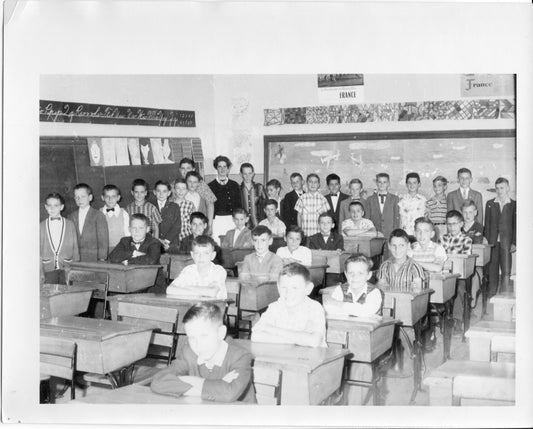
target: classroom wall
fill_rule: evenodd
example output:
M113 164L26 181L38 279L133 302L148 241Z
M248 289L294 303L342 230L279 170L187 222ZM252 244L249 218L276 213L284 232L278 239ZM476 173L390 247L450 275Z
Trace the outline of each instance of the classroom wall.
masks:
M85 75L65 76L42 76L40 94L43 99L92 103L195 110L197 124L196 128L84 124L40 123L41 136L101 136L200 137L205 157L205 174L209 180L215 172L211 161L219 154L229 155L235 165L232 174L238 174L238 164L247 161L253 162L260 180L263 172L264 145L263 141L264 135L292 134L318 134L331 133L505 129L515 129L515 119L447 120L329 124L264 125L264 108L299 107L324 105L319 98L315 74L301 75L197 75L89 76ZM375 103L413 101L461 100L460 89L460 75L394 75L364 74L364 103Z

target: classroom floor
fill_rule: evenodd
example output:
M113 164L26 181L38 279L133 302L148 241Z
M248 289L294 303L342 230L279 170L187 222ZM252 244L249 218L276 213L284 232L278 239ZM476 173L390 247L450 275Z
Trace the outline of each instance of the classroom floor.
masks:
M390 370L385 377L383 386L386 391L384 398L384 405L392 405L397 406L408 405L413 387L412 368L412 361L408 358L406 353L403 369L400 373ZM432 370L437 367L442 363L442 349L443 345L442 336L439 329L436 329L437 341L435 349L430 353L424 354L423 373L422 380ZM460 360L469 360L468 343L468 339L463 343L460 335L453 335L451 345L451 359ZM424 406L429 405L429 399L427 390L423 387L424 390L418 392L413 405L420 406ZM76 397L80 398L90 394L98 392L102 388L91 386L86 389L76 388ZM479 299L476 308L472 310L471 325L481 320L481 299ZM70 393L68 389L62 397L56 399L56 403L64 403L70 401ZM488 304L487 310L488 314L483 317L484 320L492 320L493 316L492 311L492 305ZM371 405L372 400L368 401Z

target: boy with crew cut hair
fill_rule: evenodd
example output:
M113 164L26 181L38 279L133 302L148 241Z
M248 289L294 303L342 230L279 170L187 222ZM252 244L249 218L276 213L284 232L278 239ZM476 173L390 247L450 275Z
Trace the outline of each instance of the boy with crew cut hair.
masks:
M426 208L428 217L436 230L437 238L446 233L446 222L447 204L446 191L448 182L446 178L442 176L437 176L432 181L435 194L426 203Z
M391 234L388 241L388 246L391 256L390 258L383 262L378 271L376 276L378 280L378 286L382 288L389 288L393 291L400 292L409 292L422 289L425 276L423 267L407 255L410 248L409 238L406 232L402 229L396 229Z
M263 207L264 209L264 204L267 198L266 195L265 190L262 184L254 182L255 173L253 165L247 162L240 165L240 174L243 180L240 185L241 195L244 210L246 211L249 217L249 222L247 226L252 228L258 225L258 223L264 218Z
M350 196L340 191L341 187L341 179L337 174L333 173L326 176L326 183L329 190L330 191L325 197L330 207L330 212L333 216L334 222L334 231L338 231L340 208L342 201L349 198Z
M287 246L279 247L276 253L282 260L284 264L295 262L308 266L312 265L312 253L309 248L301 245L304 239L303 232L298 226L290 226L286 232L286 240Z
M306 180L307 184L308 192L300 196L294 208L298 213L298 226L303 230L306 237L309 237L319 232L318 221L318 217L320 214L329 210L329 205L325 197L319 192L320 184L320 179L318 175L314 173L308 175Z
M415 222L415 236L417 241L411 245L411 257L426 270L430 272L441 272L447 257L445 249L440 245L431 240L435 237L435 230L431 221L424 217L420 217Z
M138 213L146 216L149 222L148 226L152 236L157 239L159 238L159 225L162 221L161 215L157 208L151 203L146 200L149 189L148 183L143 179L134 179L132 183L131 193L134 199L135 200L126 207L127 212L130 217L134 214Z
M54 192L47 195L45 199L45 208L49 216L40 223L40 257L41 271L44 278L40 279L43 283L60 284L66 284L65 273L65 265L73 261L76 262L80 260L76 229L72 221L61 216L61 212L64 208L64 198L59 194Z
M224 341L227 330L223 323L223 314L221 310L216 304L208 302L194 304L183 316L183 324L188 340L176 359L166 368L156 374L151 383L151 388L154 393L178 397L183 395L200 397L204 400L223 402L231 402L240 401L248 403L257 403L252 384L252 355L234 343Z
M341 232L342 224L345 220L350 218L350 204L354 202L358 202L362 204L365 214L367 211L367 201L363 198L362 194L363 190L363 184L361 180L356 178L350 180L349 185L350 196L342 201L339 206L338 223L338 231Z
M159 224L159 239L165 250L167 250L171 242L175 240L180 234L182 226L182 219L179 206L170 200L170 198L172 191L171 185L166 181L158 180L155 185L154 192L157 202L157 209L161 217L161 221Z
M266 187L266 194L268 199L272 199L276 201L278 205L278 207L277 211L279 214L281 203L281 193L282 187L280 181L276 179L272 179L267 182Z
M107 221L104 214L98 210L91 207L91 202L93 199L93 193L91 187L87 184L81 183L74 186L74 193L75 199L78 209L69 215L69 219L74 223L77 235L80 257L80 261L86 262L106 261L109 249L109 235Z
M324 310L320 304L308 297L314 286L310 279L310 273L306 267L298 263L290 263L281 270L277 281L280 298L276 301L270 304L252 330L251 341L256 342L291 344L314 347L327 347L325 339L326 333L326 327Z
M109 252L111 252L118 243L122 237L129 236L129 216L125 209L121 208L118 203L121 199L120 189L116 186L112 184L108 184L103 187L101 197L105 204L100 210L105 216L108 224L109 238Z
M221 242L221 247L230 249L237 248L252 248L253 246L251 232L247 225L249 221L249 216L245 209L241 208L238 208L234 210L232 215L235 228L227 231Z
M295 172L290 175L290 181L292 190L285 195L279 206L280 217L283 221L287 227L291 225L298 225L298 213L294 208L299 198L305 193L303 189L303 178L301 174L297 172Z
M372 221L377 230L382 233L385 237L389 237L392 231L400 227L399 200L398 196L389 192L390 182L390 176L386 173L378 173L376 176L376 184L377 188L376 192L366 199L366 217Z
M344 250L344 240L342 236L333 230L334 221L333 214L326 212L320 214L318 220L320 232L310 237L308 241L308 246L310 249L325 250L335 250L340 253Z
M211 237L205 236L199 236L193 239L191 255L195 264L184 267L178 277L170 284L166 290L166 294L181 297L191 297L198 298L203 297L227 299L227 293L225 285L226 275L225 269L221 265L216 265L212 262L216 256L215 243Z
M408 193L401 196L399 201L400 227L406 231L409 236L414 236L414 223L417 218L425 216L426 208L426 198L418 192L421 184L419 173L414 172L406 174L406 179L405 181Z
M475 220L477 216L477 210L475 204L472 200L468 199L463 202L463 204L461 208L461 212L464 218L463 232L467 235L472 239L473 244L482 244L484 239L483 235L484 231L483 227L480 223Z
M176 179L172 184L172 201L179 207L181 222L181 227L178 236L180 240L187 236L187 235L191 234L190 222L190 218L191 214L195 211L195 207L193 202L186 199L186 195L188 194L187 182L183 179Z
M277 215L278 204L276 200L268 199L265 204L264 210L266 218L259 222L259 225L263 225L267 227L271 230L273 237L284 238L286 231L286 225Z
M467 168L462 167L457 172L457 176L459 184L459 188L447 194L447 211L453 210L460 211L464 201L468 199L473 200L477 210L476 221L483 225L483 199L481 193L470 188L472 181L472 172Z
M269 247L273 241L271 231L265 226L260 225L253 229L251 233L255 252L245 256L241 269L239 269L239 278L241 281L257 283L258 284L269 281L276 281L279 273L283 267L283 263L281 258L269 250Z

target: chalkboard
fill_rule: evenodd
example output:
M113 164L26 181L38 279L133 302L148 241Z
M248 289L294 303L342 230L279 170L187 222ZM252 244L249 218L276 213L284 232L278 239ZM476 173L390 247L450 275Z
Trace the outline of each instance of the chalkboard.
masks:
M383 172L390 174L391 192L398 194L406 194L405 175L409 172L418 172L421 178L421 193L427 197L433 196L432 181L438 174L448 178L448 192L457 188L457 170L462 167L468 167L473 173L472 188L482 193L484 201L494 197L494 183L497 177L503 176L509 180L512 190L516 190L516 144L515 129L510 130L482 130L419 132L321 134L311 135L269 135L264 137L265 151L265 169L266 181L275 178L281 181L283 193L290 191L290 175L294 172L300 172L304 178L310 173L317 173L321 179L321 191L327 194L326 176L331 173L337 173L341 178L342 191L348 193L348 183L353 177L362 180L367 197L375 191L375 174Z
M40 220L44 219L47 215L44 205L44 199L50 192L59 192L65 199L65 211L61 214L65 216L77 209L73 196L73 187L78 183L86 183L90 185L94 194L92 207L99 209L104 204L101 198L101 191L104 185L111 184L118 186L121 191L122 197L120 204L122 208L134 200L131 194L131 184L134 179L141 178L147 181L150 187L149 201L156 202L152 191L156 180L172 181L180 177L178 163L168 164L102 167L91 167L89 157L87 138L47 137L40 137ZM198 138L179 138L178 140L186 146L185 153L192 147L192 139L198 144Z

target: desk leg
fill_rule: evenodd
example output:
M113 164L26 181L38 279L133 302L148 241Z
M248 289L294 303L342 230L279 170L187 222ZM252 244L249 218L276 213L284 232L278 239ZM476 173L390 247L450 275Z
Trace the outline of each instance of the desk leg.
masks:
M422 357L421 334L421 325L419 321L413 326L414 334L414 341L412 342L405 331L405 327L400 327L403 333L410 350L411 359L413 360L413 390L410 399L410 404L413 404L417 394L418 390L420 390L422 378L421 372L422 370Z
M445 303L444 304L444 312L442 316L442 324L443 346L443 363L450 358L451 339L452 335L453 323L453 309L454 299L452 298Z
M466 338L465 335L469 328L470 327L471 309L470 303L471 299L472 280L472 276L465 280L465 288L463 308L463 331L462 342L466 342Z
M487 314L487 310L488 294L489 293L488 289L489 285L488 278L488 268L486 264L483 268L482 273L481 287L482 295L482 316Z

